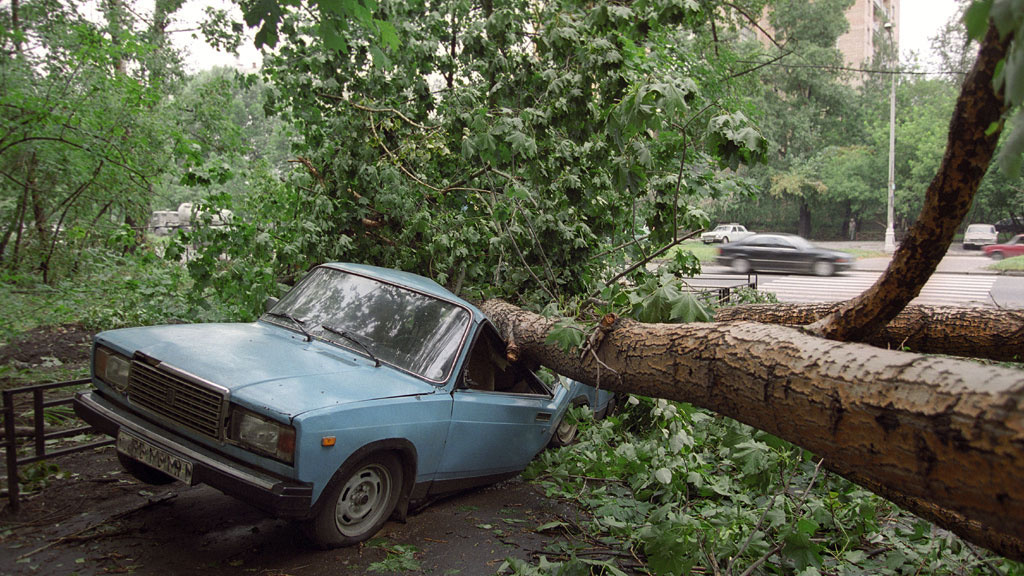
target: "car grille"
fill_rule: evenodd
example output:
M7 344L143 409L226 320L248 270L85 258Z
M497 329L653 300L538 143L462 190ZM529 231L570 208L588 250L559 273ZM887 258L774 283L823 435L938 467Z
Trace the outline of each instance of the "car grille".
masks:
M133 360L129 377L128 398L130 403L195 432L214 439L222 440L227 406L227 391L159 363L154 366L151 361L137 355Z

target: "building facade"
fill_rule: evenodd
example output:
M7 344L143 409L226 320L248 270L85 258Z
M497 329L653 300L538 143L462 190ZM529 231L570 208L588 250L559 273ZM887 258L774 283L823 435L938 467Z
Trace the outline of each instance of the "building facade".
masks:
M875 52L875 42L880 34L886 34L884 27L887 22L892 22L891 34L898 47L900 14L900 0L855 0L854 5L847 10L846 17L849 24L849 31L838 39L838 47L844 56L846 64L853 68L859 68L870 62Z

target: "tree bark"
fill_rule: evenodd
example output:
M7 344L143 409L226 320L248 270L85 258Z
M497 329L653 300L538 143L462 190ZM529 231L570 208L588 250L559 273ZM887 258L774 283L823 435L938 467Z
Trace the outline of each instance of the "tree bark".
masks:
M968 211L980 183L987 170L999 139L1001 129L989 131L992 126L1001 127L1006 106L1002 97L993 90L993 79L998 63L1005 58L1012 36L1000 38L995 26L990 25L979 51L975 64L963 83L949 128L946 150L937 174L929 186L921 213L896 252L885 274L865 293L851 300L808 328L812 332L826 338L842 341L861 341L883 328L915 297L947 251L954 234Z
M690 402L784 438L823 457L828 468L844 476L865 481L904 497L902 502L909 510L1009 558L1024 559L1020 536L1024 528L1024 371L940 357L931 357L821 339L789 327L743 322L674 325L641 323L618 318L592 354L568 353L545 341L554 321L493 299L480 306L505 335L512 334L524 361L541 364L578 381L616 391Z
M963 308L920 306L908 306L883 328L864 341L876 347L932 354L941 354L1004 361L1024 362L1024 311L981 308ZM808 325L835 312L841 303L804 305L786 304L760 304L721 308L715 313L715 320L720 322L742 320L755 322L796 326Z

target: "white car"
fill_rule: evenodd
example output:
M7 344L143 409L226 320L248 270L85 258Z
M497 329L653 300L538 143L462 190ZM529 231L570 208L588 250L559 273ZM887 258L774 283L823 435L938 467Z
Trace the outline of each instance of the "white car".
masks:
M997 231L994 225L990 224L970 224L965 231L962 245L964 249L979 249L985 246L997 244Z
M725 243L734 242L754 234L754 232L747 230L744 226L734 223L729 224L721 224L712 230L701 234L700 238L702 242L706 244L717 243Z

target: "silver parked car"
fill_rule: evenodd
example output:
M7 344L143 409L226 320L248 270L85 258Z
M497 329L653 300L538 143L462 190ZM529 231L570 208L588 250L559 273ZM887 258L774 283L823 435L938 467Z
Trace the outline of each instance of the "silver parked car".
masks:
M988 245L992 245L997 243L997 231L995 226L991 224L970 224L965 231L962 245L964 249L979 249Z

